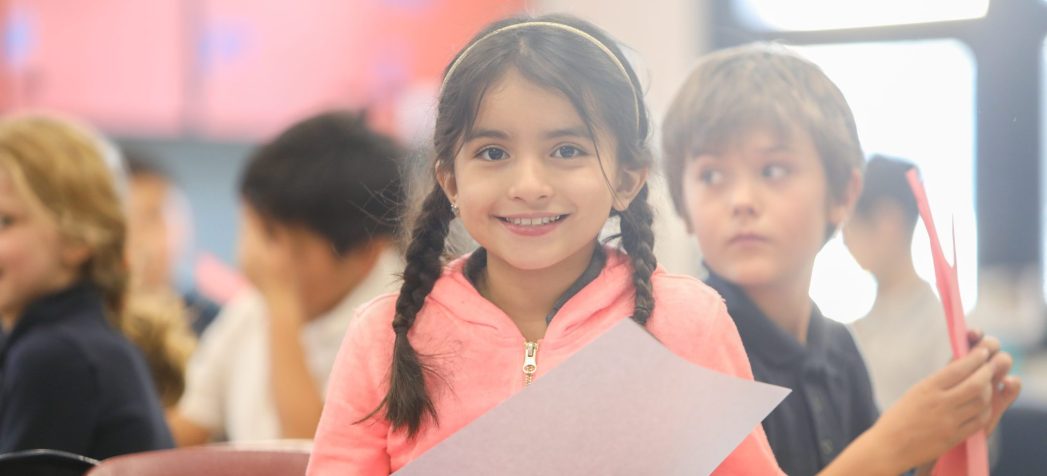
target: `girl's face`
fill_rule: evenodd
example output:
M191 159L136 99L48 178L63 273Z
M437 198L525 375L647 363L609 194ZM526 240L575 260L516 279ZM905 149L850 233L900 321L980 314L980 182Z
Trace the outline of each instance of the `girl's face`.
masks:
M499 259L516 269L529 271L546 269L571 259L587 263L597 237L613 208L623 211L642 186L646 177L646 169L628 170L618 166L615 140L595 125L596 141L591 140L588 128L568 98L559 91L544 88L531 82L513 69L489 87L480 106L474 127L462 140L462 146L454 158L453 171L442 167L437 177L451 202L459 207L462 223L471 236L488 251L489 259Z
M17 319L28 304L35 299L59 290L72 284L76 277L82 251L64 244L54 220L39 205L27 201L18 190L7 172L0 168L0 316L8 324Z

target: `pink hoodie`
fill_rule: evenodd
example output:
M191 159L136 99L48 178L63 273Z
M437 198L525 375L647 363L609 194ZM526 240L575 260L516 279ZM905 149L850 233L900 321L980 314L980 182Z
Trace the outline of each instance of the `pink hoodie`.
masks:
M439 425L424 424L416 439L408 439L403 431L393 431L387 421L378 417L354 425L377 407L387 392L394 335L391 325L396 295L381 296L360 309L344 340L329 381L328 391L307 474L389 475L525 387L523 367L526 342L510 317L480 295L461 271L466 259L459 259L450 264L433 289L408 335L413 346L442 378L428 384L439 418ZM668 274L659 268L652 276L656 306L646 328L674 353L700 366L750 380L753 376L740 337L719 296L699 281L689 277ZM539 378L632 312L634 299L630 265L624 253L608 248L606 265L600 275L567 301L552 320L539 346L535 378ZM782 474L759 424L719 467L715 474Z

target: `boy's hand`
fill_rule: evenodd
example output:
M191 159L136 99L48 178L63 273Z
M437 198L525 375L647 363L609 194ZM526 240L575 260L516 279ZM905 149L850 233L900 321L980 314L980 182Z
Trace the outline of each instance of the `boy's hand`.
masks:
M290 236L285 227L268 225L261 217L247 207L243 209L239 240L238 259L241 268L247 278L271 306L275 304L292 306L298 303L298 278L294 265L294 254Z
M1019 394L1022 386L1020 378L1016 376L1007 375L1011 367L1013 361L1009 354L1003 353L1006 365L996 369L993 379L992 415L988 424L985 429L987 435L991 434L998 424L1004 412L1015 401ZM978 329L970 329L967 336L971 347L977 347L984 337L984 333Z
M991 430L1004 410L1016 397L1019 384L1005 377L1011 366L1011 358L1007 353L999 352L999 342L994 337L979 338L977 345L965 356L952 362L944 368L913 386L898 402L883 414L872 430L878 434L878 440L890 449L888 453L909 468L931 461L979 430ZM996 389L1000 384L1004 384L1001 390Z

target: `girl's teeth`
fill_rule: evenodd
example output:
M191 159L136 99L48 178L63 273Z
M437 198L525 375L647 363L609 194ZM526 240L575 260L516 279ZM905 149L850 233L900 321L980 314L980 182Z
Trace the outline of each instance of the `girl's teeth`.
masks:
M563 216L549 216L551 217L531 218L512 218L506 219L511 223L518 226L537 226L552 223L557 221Z

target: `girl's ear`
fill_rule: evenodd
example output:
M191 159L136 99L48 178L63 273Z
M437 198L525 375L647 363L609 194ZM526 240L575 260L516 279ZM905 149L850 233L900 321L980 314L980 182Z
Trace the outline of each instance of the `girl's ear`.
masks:
M435 165L435 171L436 179L442 189L450 202L451 204L456 204L458 192L456 178L453 171L453 165L444 164L443 161L438 160Z
M619 212L623 212L628 208L632 201L646 183L649 171L647 166L635 168L622 168L618 170L617 185L615 192L615 202L612 207Z
M850 215L861 193L863 184L861 172L857 169L853 169L842 198L839 200L834 200L830 205L828 217L829 224L834 228L839 228Z

